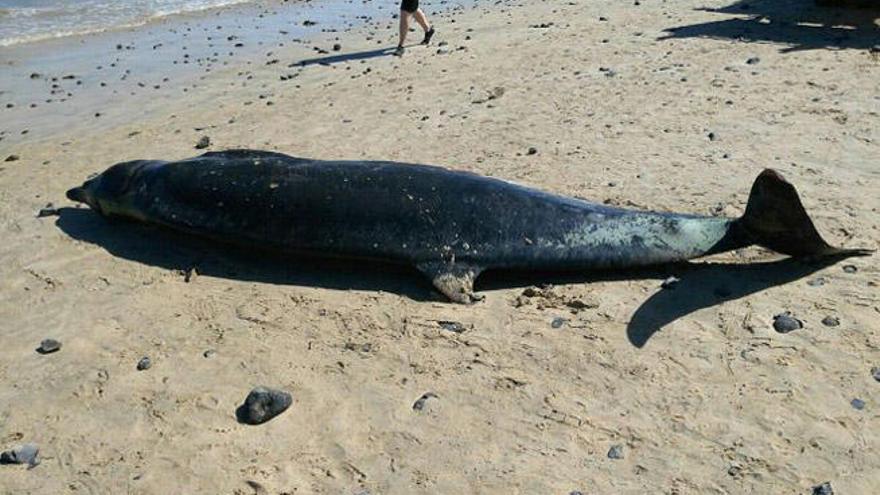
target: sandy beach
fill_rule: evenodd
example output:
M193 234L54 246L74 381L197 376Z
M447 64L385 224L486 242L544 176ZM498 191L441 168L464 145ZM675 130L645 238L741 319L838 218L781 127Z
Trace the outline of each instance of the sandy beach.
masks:
M690 263L631 272L533 276L488 272L476 285L486 300L470 306L449 304L414 270L363 263L271 258L132 223L110 222L65 198L64 191L117 162L141 158L180 159L215 150L249 147L320 159L372 159L431 164L497 177L557 193L622 207L736 217L742 214L752 181L765 168L775 168L796 186L819 231L836 247L880 249L880 12L824 9L807 0L476 1L463 6L422 0L439 33L427 48L414 30L404 57L389 56L397 38L396 3L371 3L369 19L345 18L337 29L316 0L293 18L291 3L272 1L129 30L0 49L0 380L0 451L37 443L42 461L38 466L0 465L0 494L124 493L297 494L811 494L824 483L838 495L876 494L880 481L880 277L876 255L831 263L795 261L757 247ZM234 413L252 388L262 385L290 392L290 409L261 426L239 424ZM804 327L786 334L774 330L773 317L789 311ZM62 343L57 353L37 353L42 339ZM673 291L660 288L669 275L681 279ZM209 147L194 148L207 135Z

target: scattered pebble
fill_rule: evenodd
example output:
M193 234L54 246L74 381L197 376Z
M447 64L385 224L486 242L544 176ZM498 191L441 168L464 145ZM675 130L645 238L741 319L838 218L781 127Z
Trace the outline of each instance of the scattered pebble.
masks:
M824 325L830 327L835 327L840 325L840 321L837 317L831 316L827 316L820 322Z
M842 267L843 271L847 273L855 273L859 270L858 269L855 265L847 264Z
M557 317L552 320L551 325L552 328L556 329L560 328L564 325L566 321L563 317Z
M817 485L812 488L812 495L831 495L835 494L829 481L824 483Z
M341 44L337 43L335 44L334 44L332 48L334 52L335 51L340 51L342 47Z
M677 286L680 281L680 279L674 276L670 276L664 280L661 284L661 288L666 289L673 289Z
M45 207L40 209L37 215L37 218L41 218L49 216L55 216L59 215L59 211L52 203L48 203Z
M611 447L606 455L610 459L614 459L616 460L625 458L624 457L623 445L618 444Z
M141 371L149 369L152 365L151 359L147 356L144 356L138 361L137 366L137 370Z
M58 351L62 346L61 342L54 339L44 339L39 346L36 351L41 354L49 354Z
M216 351L214 350L208 349L210 350L205 350L203 353L203 357L206 358L212 358L216 355Z
M707 135L707 136L710 141L714 141L717 139L717 135L713 132L709 132Z
M29 468L32 468L36 466L40 463L39 452L39 447L35 444L29 443L0 453L0 464L28 464Z
M254 425L265 423L288 409L292 403L292 399L291 395L285 392L265 387L256 387L250 392L245 401L237 410L237 417L239 422Z
M760 62L760 58L758 57L752 57L748 59L747 58L746 64L751 65L755 65L759 63Z
M791 314L787 312L774 316L773 328L780 333L786 333L803 328L803 322L791 316Z
M8 156L7 157L4 161L7 162L11 162L16 161L20 159L19 155L12 154Z
M195 145L196 150L197 149L203 149L208 147L211 143L209 136L202 136Z
M812 287L817 287L822 286L826 284L826 279L823 277L818 277L812 279L807 282L808 285Z
M851 400L851 405L854 409L859 410L863 410L865 406L865 404L864 400L857 398L855 398Z
M871 374L874 379L879 382L880 382L880 366L876 367L871 368Z
M527 151L527 155L534 155L538 153L538 149L534 147L530 147Z
M456 333L462 333L467 329L464 325L458 322L452 321L439 321L438 324L445 330L450 331Z
M435 398L439 398L436 394L432 392L426 392L413 404L412 409L415 411L419 411L423 410L428 399Z

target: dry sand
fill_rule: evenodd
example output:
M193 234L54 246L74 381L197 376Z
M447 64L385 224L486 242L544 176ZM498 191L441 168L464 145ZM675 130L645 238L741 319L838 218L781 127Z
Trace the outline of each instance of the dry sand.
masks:
M116 162L138 158L183 158L197 154L192 145L209 134L213 150L247 146L324 159L392 159L465 169L595 201L641 208L734 216L742 212L750 183L762 168L775 167L797 186L820 231L835 245L876 249L880 243L880 60L868 50L879 37L873 15L814 10L808 0L747 2L681 0L579 1L486 5L434 18L440 31L432 48L413 47L402 59L385 56L289 68L288 64L316 55L305 45L274 49L277 64L239 62L213 71L193 90L144 108L134 105L105 109L129 117L97 125L89 113L63 133L40 134L39 122L4 120L0 150L0 180L0 450L36 441L44 461L34 469L0 465L0 493L458 494L463 493L807 493L826 480L838 494L871 494L880 486L880 384L870 373L880 362L880 298L875 255L825 267L792 262L755 248L688 265L630 274L547 279L488 276L480 287L487 300L470 307L447 304L415 273L385 267L260 259L157 230L107 221L64 200L64 190ZM290 410L260 427L237 424L234 410L257 384L283 388L295 396ZM393 20L383 20L376 39L365 40L366 28L339 35L343 49L325 58L394 46ZM786 310L806 325L786 335L773 331L772 317ZM34 348L50 336L64 343L60 352L40 356ZM660 291L660 281L670 274L683 279L675 291ZM62 208L59 216L35 218L48 201ZM548 282L556 284L527 298L524 288ZM417 412L412 404L427 391L436 394ZM442 328L441 321L460 322L461 334ZM152 358L152 369L135 369L142 356ZM623 459L607 457L615 445L622 446ZM182 272L194 266L198 274L187 283ZM823 326L825 316L838 317L840 326ZM328 34L317 43L331 50Z

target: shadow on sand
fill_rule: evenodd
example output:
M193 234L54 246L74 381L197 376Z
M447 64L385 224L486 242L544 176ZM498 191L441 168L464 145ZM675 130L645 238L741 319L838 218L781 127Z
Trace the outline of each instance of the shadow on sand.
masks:
M880 44L880 26L875 22L880 16L880 2L875 2L874 8L848 8L815 6L814 0L739 0L729 6L717 9L702 9L711 12L736 15L737 17L704 23L667 29L668 34L659 39L690 38L700 37L720 39L731 39L750 42L764 42L788 45L782 52L827 48L850 49L870 49Z
M345 62L362 60L393 55L396 49L392 48L382 48L380 49L363 51L359 52L345 53L316 58L306 59L291 64L292 67L298 66L321 65L327 66L338 63ZM415 45L405 45L407 49Z
M182 271L195 267L201 275L245 281L346 290L379 290L402 295L417 301L443 301L420 272L406 266L351 260L332 260L278 255L222 245L164 229L121 220L108 220L87 209L61 208L56 225L73 238L100 246L115 256L153 266ZM709 262L690 262L660 267L574 274L506 272L489 272L479 279L478 290L524 287L549 283L557 284L640 279L662 279L674 272L681 280L673 290L657 291L638 307L627 327L628 338L634 346L642 348L652 335L670 323L695 311L747 296L766 289L794 281L840 261L844 257L826 257L812 262L788 258L780 261L745 264L732 264Z

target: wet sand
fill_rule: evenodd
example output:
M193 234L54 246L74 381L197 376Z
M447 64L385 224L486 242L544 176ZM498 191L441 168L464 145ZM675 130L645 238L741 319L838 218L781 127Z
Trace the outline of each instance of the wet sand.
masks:
M875 256L829 265L792 261L755 247L689 264L626 273L571 276L488 274L477 285L487 300L469 307L448 304L414 271L359 263L266 259L155 229L105 220L65 200L63 191L116 162L140 158L178 159L200 154L193 145L209 135L211 150L247 147L325 159L379 159L434 164L503 178L555 192L625 207L732 216L741 215L752 179L765 167L777 168L795 185L821 233L834 245L876 249L880 243L877 157L880 153L880 60L874 51L878 27L867 15L814 9L809 2L674 2L489 2L432 17L440 31L431 47L413 46L402 59L387 55L396 42L396 21L389 16L347 31L327 32L198 65L201 71L173 72L185 40L165 37L171 56L110 86L102 106L98 70L72 67L73 80L53 65L15 71L38 89L0 93L0 281L0 330L0 451L31 442L40 446L39 467L0 466L0 493L687 493L808 493L826 481L840 494L871 494L880 475L880 383L871 373L880 363L880 296ZM262 426L240 425L235 412L253 386L282 388L294 396L291 408ZM805 327L785 334L773 330L773 316L788 311ZM29 111L55 83L75 94L64 102L43 103ZM51 355L34 351L48 337L64 344ZM673 291L659 287L670 274L682 279ZM109 44L97 65L106 65L117 50ZM98 97L79 99L78 80ZM36 217L49 202L60 214ZM144 355L152 360L150 369L136 369Z

